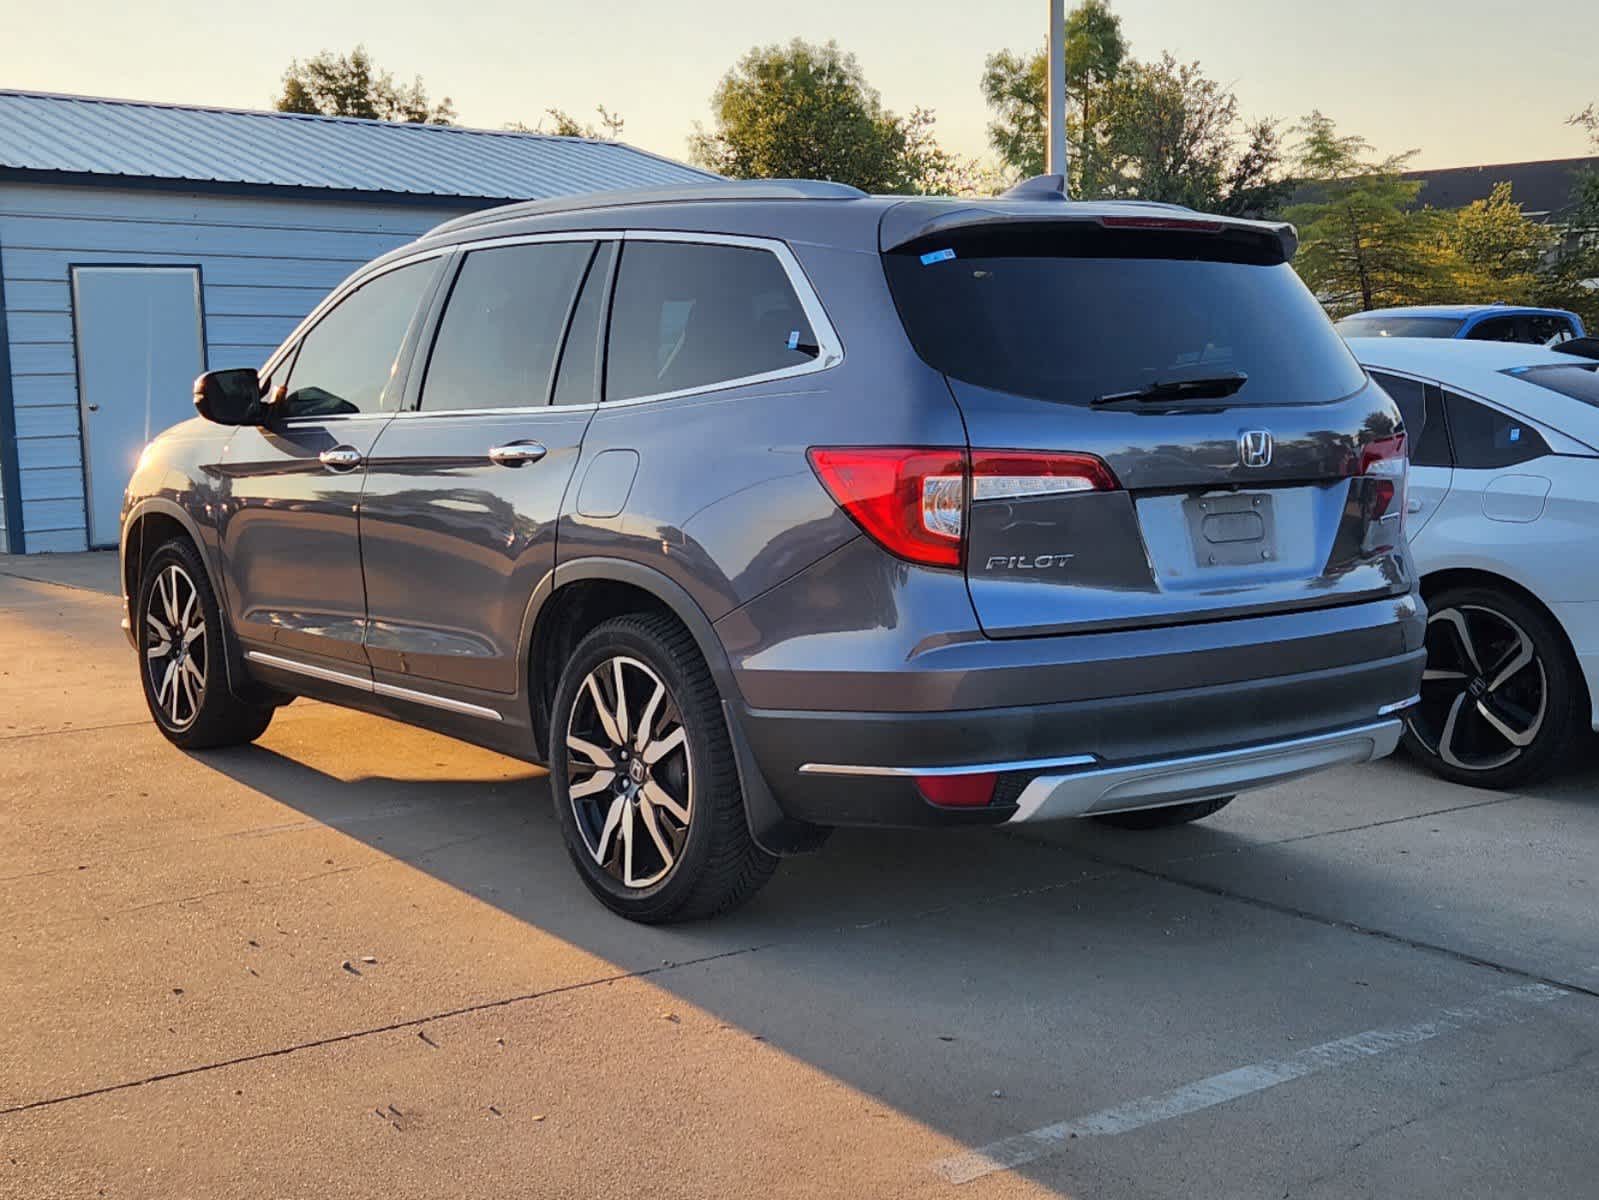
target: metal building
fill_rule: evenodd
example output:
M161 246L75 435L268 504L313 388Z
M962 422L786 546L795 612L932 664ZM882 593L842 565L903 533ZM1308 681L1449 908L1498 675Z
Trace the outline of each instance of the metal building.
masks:
M713 177L682 164L618 143L552 136L101 99L0 90L0 551L68 551L115 544L121 492L141 447L159 429L193 415L189 385L200 370L261 363L323 295L357 266L453 215L509 201L617 188L702 182Z

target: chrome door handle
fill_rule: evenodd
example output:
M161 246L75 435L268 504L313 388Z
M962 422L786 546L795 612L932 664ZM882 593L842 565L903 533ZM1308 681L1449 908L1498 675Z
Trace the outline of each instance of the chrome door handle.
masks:
M525 464L539 462L547 453L546 447L534 441L521 441L493 447L488 452L489 459L500 466L519 467Z
M363 457L358 450L348 447L337 447L321 452L318 457L322 464L334 470L347 470L360 465Z

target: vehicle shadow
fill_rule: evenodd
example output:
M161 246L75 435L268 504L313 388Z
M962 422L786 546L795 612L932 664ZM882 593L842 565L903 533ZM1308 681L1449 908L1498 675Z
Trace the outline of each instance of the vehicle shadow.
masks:
M1333 1036L1360 1027L1371 980L1408 970L1394 942L1377 939L1360 951L1368 965L1330 977L1299 968L1309 944L1346 945L1353 924L1486 957L1520 954L1529 970L1554 957L1576 962L1573 947L1524 934L1526 916L1513 903L1489 910L1515 890L1432 870L1426 823L1274 840L1217 822L1141 836L1076 824L1044 841L996 832L839 831L820 853L786 861L775 880L747 907L717 920L664 928L637 926L610 915L583 890L566 855L543 771L526 766L507 781L442 783L372 774L342 779L264 745L195 756L220 773L627 972L650 972L650 983L957 1142L974 1145L1141 1095L1149 1081L1207 1076L1240 1028L1265 1037L1329 1019ZM1129 1050L1139 1044L1144 1030L1181 1029L1184 1036L1134 1067L1104 1059L1107 1041ZM1062 1189L1071 1165L1053 1157L1018 1170L1036 1185ZM1557 781L1548 797L1562 804L1582 799L1593 773ZM1482 843L1515 826L1509 805L1473 834ZM1561 930L1584 927L1579 913L1553 923ZM1289 916L1293 911L1322 917L1320 926Z

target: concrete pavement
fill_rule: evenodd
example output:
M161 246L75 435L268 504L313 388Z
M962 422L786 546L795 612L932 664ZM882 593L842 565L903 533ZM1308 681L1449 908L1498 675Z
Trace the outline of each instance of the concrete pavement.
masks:
M1332 774L1245 798L1203 825L1151 836L1072 824L1041 834L839 834L821 854L788 863L752 906L722 921L655 931L610 918L581 888L560 844L540 770L377 718L301 701L282 711L255 748L184 756L150 726L118 621L114 562L101 555L0 560L0 1013L0 1196L1126 1196L1582 1196L1599 1176L1599 858L1599 771L1591 767L1524 796L1453 789L1401 762Z

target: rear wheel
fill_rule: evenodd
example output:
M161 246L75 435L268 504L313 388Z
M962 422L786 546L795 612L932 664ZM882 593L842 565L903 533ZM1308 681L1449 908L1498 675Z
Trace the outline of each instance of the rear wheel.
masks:
M135 628L143 688L151 715L166 738L183 749L206 749L248 743L263 734L275 710L245 703L231 693L226 676L220 610L199 554L187 539L174 538L157 549L143 570L137 603Z
M1560 631L1546 613L1516 594L1495 588L1470 586L1444 589L1429 599L1427 658L1419 704L1407 712L1405 742L1412 754L1442 777L1458 783L1494 789L1523 785L1544 777L1559 765L1577 727L1578 699L1584 692L1573 660Z
M1232 802L1234 795L1180 804L1098 815L1095 819L1107 825L1127 830L1150 830L1185 824L1210 816Z
M587 887L612 911L639 922L661 923L719 914L744 902L771 877L778 860L759 848L750 836L730 742L715 684L690 635L676 622L662 615L631 615L604 622L580 642L562 674L552 712L550 763L552 792L568 851Z

